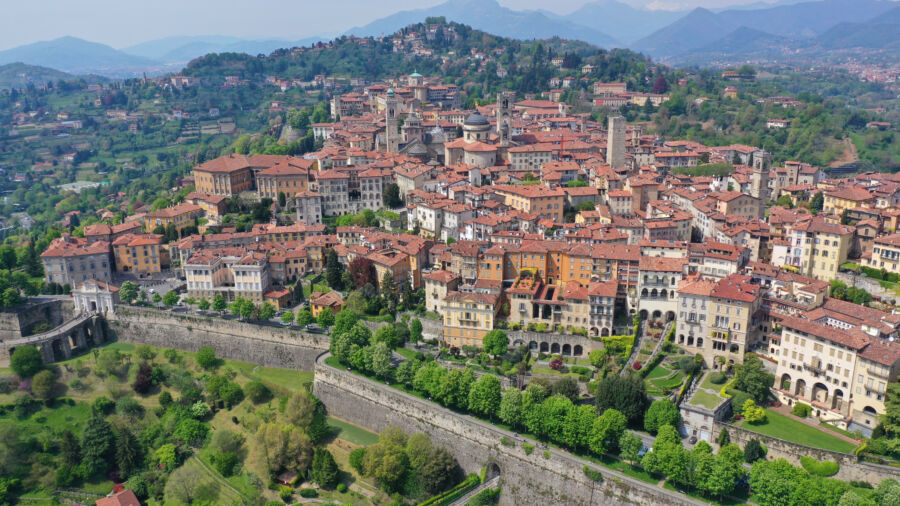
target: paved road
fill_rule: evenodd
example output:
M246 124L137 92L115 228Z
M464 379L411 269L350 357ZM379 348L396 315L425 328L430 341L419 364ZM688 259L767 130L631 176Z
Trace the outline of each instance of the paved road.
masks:
M700 501L679 493L665 489L658 485L649 484L626 475L615 470L600 466L553 447L548 447L547 451L554 457L565 460L576 468L580 468L585 465L602 473L604 478L613 477L636 488L657 488L656 492L666 496L676 503L696 505L703 505L708 503ZM429 403L429 409L442 412L446 418L459 417L464 417L468 423L479 426L486 430L494 432L497 436L498 441L504 436L520 442L529 441L539 448L543 449L543 443L518 435L468 415L463 415L442 407L434 403ZM393 393L405 398L413 404L427 402L420 398L394 388ZM317 359L318 366L331 367L323 362L331 354L326 352L320 355ZM359 376L359 378L376 383L370 379Z

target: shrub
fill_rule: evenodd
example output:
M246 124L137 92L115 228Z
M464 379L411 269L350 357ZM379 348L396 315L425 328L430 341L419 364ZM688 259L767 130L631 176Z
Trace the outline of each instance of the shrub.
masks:
M636 372L637 371L641 370L642 366L642 364L641 363L636 361L636 362L633 363L633 368Z
M711 383L719 385L720 384L724 384L727 379L726 375L721 372L714 372L710 374L709 379Z
M291 497L293 493L293 488L285 486L281 486L279 489L279 496L284 502L288 502Z
M766 413L764 408L756 405L755 401L752 399L747 399L743 405L742 414L745 419L750 423L757 424L762 423L766 421Z
M349 458L349 463L352 468L362 475L363 472L363 461L365 457L366 452L366 448L357 448L350 453Z
M590 468L586 465L583 465L583 470L584 474L594 482L601 482L603 479L602 472Z
M822 477L829 477L838 473L840 466L837 462L831 461L819 461L807 456L801 456L801 464L804 469L811 474Z
M755 439L751 439L745 446L744 451L744 457L746 462L751 463L755 462L755 461L765 457L766 452L759 440Z
M791 411L792 414L799 417L804 418L808 417L811 412L811 406L803 403L798 402Z
M209 346L204 346L199 349L196 356L197 364L204 369L213 369L219 365L219 361L215 355L215 350Z
M505 446L515 446L515 442L505 436L503 436L500 442Z
M573 373L581 375L588 375L592 372L590 368L582 366L573 366L569 368L572 373Z
M347 485L343 483L339 483L336 488L337 492L342 493L346 493L348 489Z
M530 455L533 451L535 448L535 446L526 442L527 443L523 443L523 447L526 455Z
M299 490L299 495L304 498L314 498L318 496L318 492L314 489L310 488L304 488Z
M245 391L252 402L256 404L267 401L271 395L269 388L260 381L252 381L245 386Z
M552 370L558 371L562 369L564 367L564 363L562 359L558 358L557 358L550 361L549 366Z
M548 450L544 450L543 455L545 459L550 459L551 455L551 452Z

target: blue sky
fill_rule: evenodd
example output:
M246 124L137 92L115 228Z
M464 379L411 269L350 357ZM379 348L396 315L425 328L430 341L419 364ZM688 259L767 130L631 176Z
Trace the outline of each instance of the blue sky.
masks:
M189 35L228 35L247 38L299 39L315 35L334 34L401 10L423 8L438 4L445 0L294 0L3 0L3 14L0 18L0 49L70 35L120 48L146 41L170 36ZM721 7L748 3L754 0L623 0L633 5L661 8ZM590 0L499 0L501 4L514 9L545 9L564 14L572 11Z

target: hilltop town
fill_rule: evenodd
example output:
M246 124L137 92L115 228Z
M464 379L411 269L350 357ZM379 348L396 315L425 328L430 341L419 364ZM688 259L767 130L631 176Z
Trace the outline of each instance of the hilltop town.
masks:
M250 503L300 497L361 504L472 501L467 504L537 502L534 489L512 487L512 478L542 459L577 470L572 503L596 504L593 486L640 491L640 503L732 500L774 505L792 488L790 503L831 504L858 495L874 502L896 492L900 355L900 174L869 169L879 158L893 164L893 125L879 116L810 94L775 95L750 67L705 73L673 72L631 56L600 51L582 58L578 44L555 40L523 47L500 39L477 45L466 27L434 19L387 37L343 39L257 58L215 54L196 61L178 75L96 87L97 100L78 107L108 109L90 134L104 139L104 124L130 136L155 135L141 168L107 155L123 148L118 134L97 148L64 153L67 137L25 136L20 128L70 135L85 127L75 116L17 112L10 127L11 198L0 256L0 306L6 308L0 358L12 367L0 380L0 419L35 420L59 409L78 409L84 436L47 434L62 450L33 451L0 470L22 477L2 485L63 493L124 482L140 499ZM330 75L317 63L335 50L368 51L375 46L394 69ZM400 405L428 413L431 440L394 432L368 411L404 419ZM92 426L105 427L128 452L94 452ZM222 111L196 98L214 89L234 99ZM302 381L271 365L316 370ZM192 491L192 480L230 483ZM527 67L506 56L512 49L532 60ZM567 492L550 485L552 502L565 502ZM34 156L29 142L57 146ZM475 458L486 434L501 435ZM62 391L71 396L69 407L52 404ZM54 185L86 171L90 180ZM518 470L494 468L530 457ZM448 434L461 438L460 449L446 447ZM266 68L251 75L234 69L242 65ZM555 467L546 476L571 476ZM186 108L161 113L174 102Z

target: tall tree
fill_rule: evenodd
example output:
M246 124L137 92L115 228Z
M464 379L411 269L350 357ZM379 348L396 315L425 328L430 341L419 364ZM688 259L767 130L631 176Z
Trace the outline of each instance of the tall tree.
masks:
M613 452L617 449L620 440L626 429L628 421L625 415L616 409L606 409L602 414L595 419L591 430L590 443L591 450L598 454L602 454Z
M500 403L499 414L500 419L505 423L513 427L519 427L523 422L522 392L517 389L509 389L504 393Z
M121 427L116 430L115 448L116 462L121 479L131 476L142 467L143 455L143 449L135 436L127 428Z
M382 297L388 306L389 310L393 312L396 308L398 303L398 296L397 289L394 278L391 272L386 270L382 278L380 288Z
M329 249L326 255L326 281L331 288L335 290L340 290L343 288L342 283L342 273L343 269L339 261L336 253L333 249Z
M377 286L377 273L373 263L370 259L360 256L351 261L347 270L352 278L353 282L353 288L358 289L362 288L368 283Z
M508 350L508 336L503 330L495 329L488 332L484 337L482 343L485 352L495 357L506 354Z
M383 203L388 209L392 209L402 206L402 201L399 186L395 183L390 183L383 189Z
M468 403L468 409L473 412L481 415L490 417L492 420L499 410L501 401L501 387L499 379L495 376L491 374L485 374L476 381L469 392Z
M742 364L735 366L736 372L733 388L747 393L758 403L764 402L770 394L770 388L774 382L774 375L766 371L761 359L753 355L749 355Z
M634 373L623 376L615 375L609 375L601 381L597 387L596 404L598 413L602 413L609 409L614 409L625 415L629 423L638 423L642 418L647 401L646 389L643 379Z
M316 448L313 457L311 473L311 479L320 486L325 489L334 489L338 482L340 477L340 471L332 455L327 449L321 448Z
M82 464L87 474L91 476L104 475L108 468L108 463L113 460L115 436L109 423L99 413L95 413L85 426L82 442Z
M644 419L644 428L652 434L656 434L658 428L664 425L670 425L677 428L681 423L681 417L677 406L670 400L666 398L654 401L646 412Z

